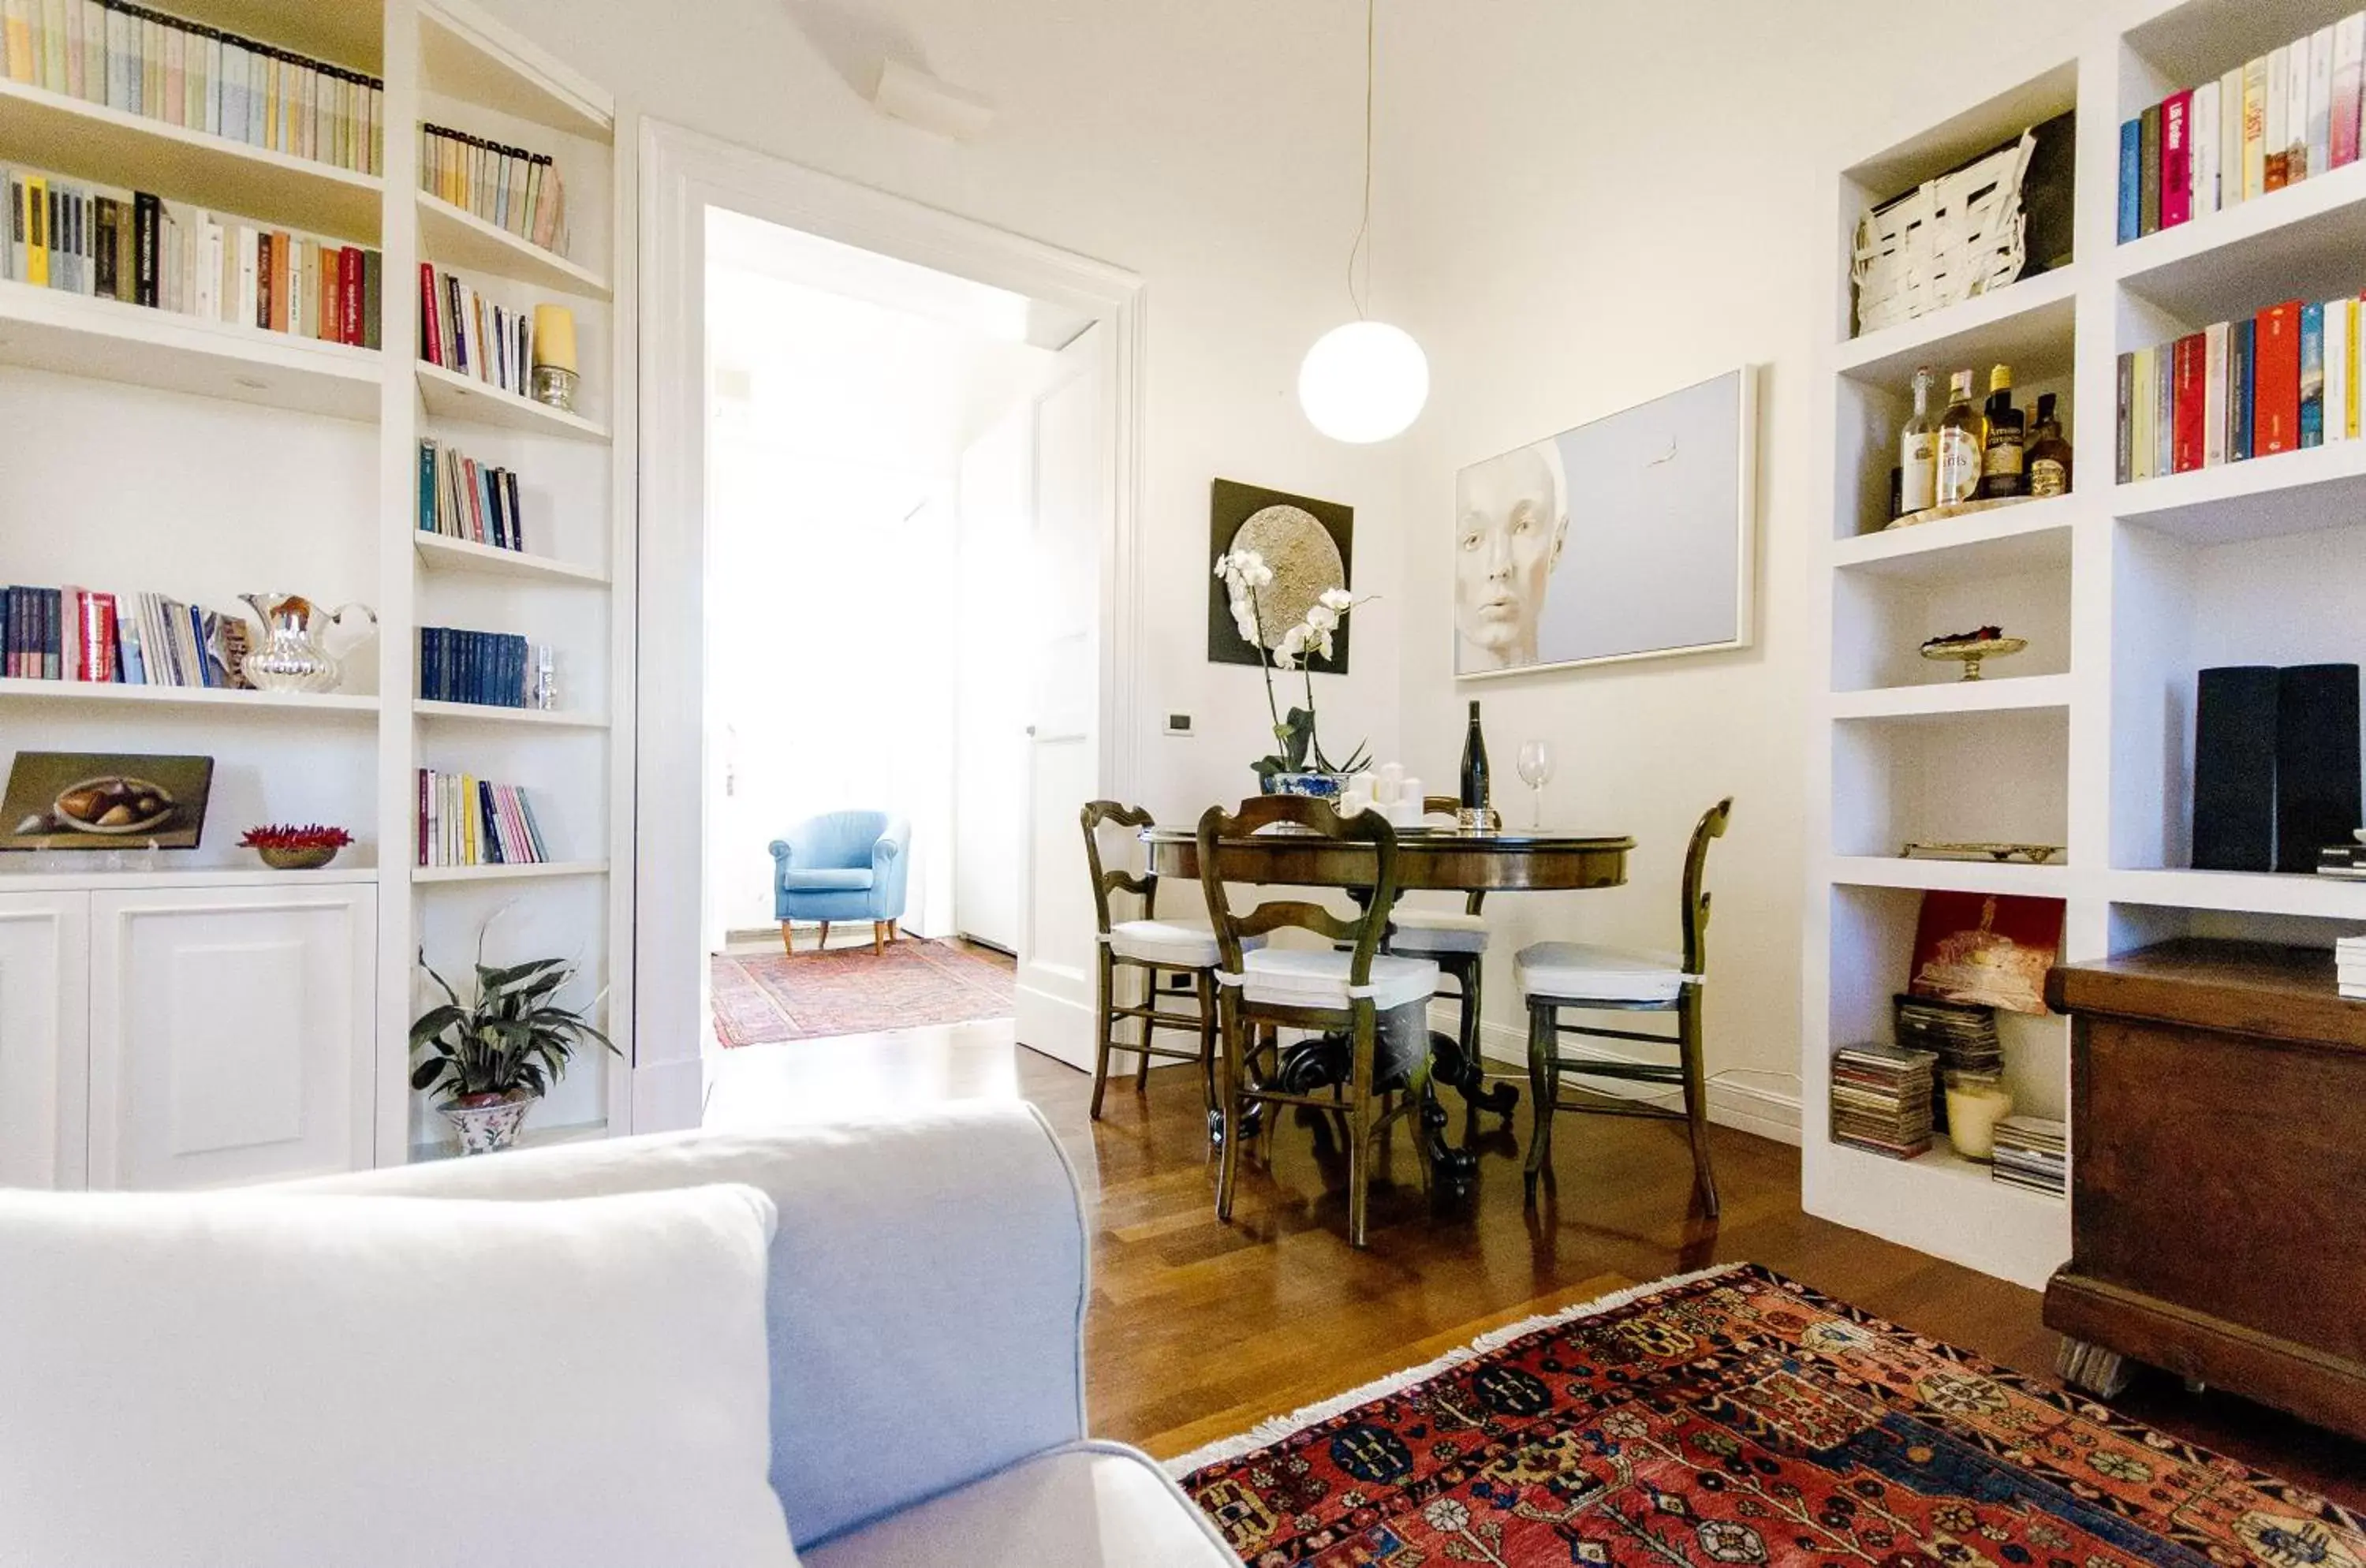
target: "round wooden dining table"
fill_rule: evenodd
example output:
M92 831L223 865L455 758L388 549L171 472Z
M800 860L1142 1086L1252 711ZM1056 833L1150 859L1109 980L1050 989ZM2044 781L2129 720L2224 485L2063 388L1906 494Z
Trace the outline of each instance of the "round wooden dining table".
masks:
M1443 826L1398 829L1396 874L1399 890L1484 893L1584 890L1622 886L1634 840L1630 836L1573 833L1547 829L1467 831ZM1369 842L1343 842L1303 832L1270 830L1220 840L1217 852L1222 880L1250 886L1340 888L1353 895L1369 890L1377 879L1377 850ZM1517 1104L1518 1089L1511 1084L1485 1085L1483 1063L1475 1050L1467 1056L1454 1037L1432 1032L1436 1077L1454 1086L1470 1107L1509 1116ZM1196 831L1183 827L1152 827L1141 830L1149 870L1162 878L1198 880L1202 873Z

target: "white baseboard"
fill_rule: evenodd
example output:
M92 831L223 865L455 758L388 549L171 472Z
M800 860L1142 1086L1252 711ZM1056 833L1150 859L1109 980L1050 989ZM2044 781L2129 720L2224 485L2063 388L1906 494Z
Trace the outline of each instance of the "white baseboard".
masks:
M1798 1095L1710 1076L1708 1114L1710 1122L1797 1146L1801 1142L1801 1114ZM1526 1031L1482 1021L1480 1027L1482 1055L1491 1065L1525 1071L1527 1060ZM1665 1053L1653 1057L1618 1048L1617 1043L1563 1037L1560 1044L1560 1055L1630 1063L1669 1059ZM1602 1080L1586 1086L1601 1092L1639 1099L1655 1098L1672 1091L1653 1086ZM1450 1003L1433 1007L1432 1026L1450 1034L1456 1026L1456 1011Z

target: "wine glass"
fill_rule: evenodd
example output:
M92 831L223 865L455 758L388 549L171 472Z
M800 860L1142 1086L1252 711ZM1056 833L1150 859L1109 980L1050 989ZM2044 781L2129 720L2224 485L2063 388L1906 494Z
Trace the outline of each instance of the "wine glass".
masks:
M1516 758L1516 768L1519 777L1531 787L1534 804L1533 827L1541 829L1542 793L1553 772L1553 756L1549 744L1542 739L1531 739L1521 744Z

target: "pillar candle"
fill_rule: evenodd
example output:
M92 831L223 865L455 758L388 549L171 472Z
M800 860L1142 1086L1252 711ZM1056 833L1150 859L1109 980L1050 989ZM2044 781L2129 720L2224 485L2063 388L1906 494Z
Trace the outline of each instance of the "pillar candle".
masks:
M578 370L574 320L569 307L550 304L536 304L534 312L534 362L536 367L549 367L574 372Z
M1987 1161L1992 1158L1995 1124L2013 1110L2012 1095L1996 1081L1974 1078L1949 1078L1945 1089L1949 1137L1958 1154L1969 1159Z

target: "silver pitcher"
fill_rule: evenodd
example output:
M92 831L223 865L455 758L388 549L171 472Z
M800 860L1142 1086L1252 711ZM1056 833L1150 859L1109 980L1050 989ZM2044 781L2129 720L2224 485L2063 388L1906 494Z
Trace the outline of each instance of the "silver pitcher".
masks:
M342 658L373 633L378 622L373 610L356 602L325 612L302 595L275 592L241 594L261 621L262 636L242 660L242 671L250 684L262 691L326 693L337 689L344 677ZM345 628L349 615L367 625L346 638L342 649L333 652L327 642L330 628Z

